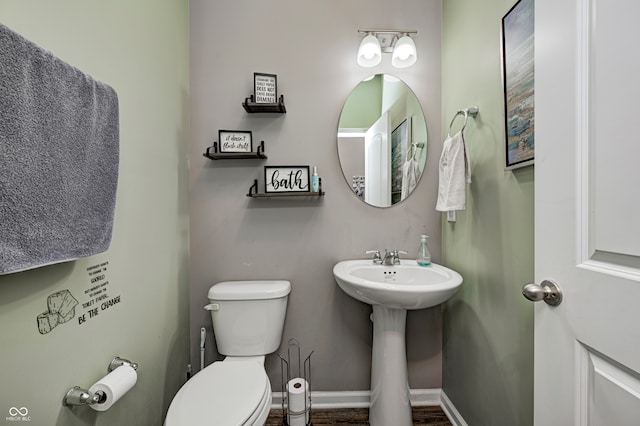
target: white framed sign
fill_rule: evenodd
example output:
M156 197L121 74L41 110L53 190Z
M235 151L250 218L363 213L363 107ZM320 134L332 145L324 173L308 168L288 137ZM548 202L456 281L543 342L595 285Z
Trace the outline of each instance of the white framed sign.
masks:
M309 166L264 166L265 182L265 193L300 192L310 192L310 181Z
M221 153L249 153L253 151L252 136L252 131L224 130L219 130L219 145Z
M277 103L277 76L274 74L254 73L254 99L256 103Z

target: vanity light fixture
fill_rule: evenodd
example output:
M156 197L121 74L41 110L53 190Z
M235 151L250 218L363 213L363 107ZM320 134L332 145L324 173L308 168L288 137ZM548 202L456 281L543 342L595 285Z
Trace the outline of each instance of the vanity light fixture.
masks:
M382 57L382 53L392 53L392 65L397 68L405 68L414 64L417 59L417 53L415 44L411 36L417 34L417 30L387 30L359 29L358 32L365 35L361 42L358 50L357 61L360 66L365 67L372 67L380 64Z
M377 37L373 33L368 33L362 40L358 49L357 60L358 64L363 67L372 67L378 65L381 61L381 44Z
M414 64L417 59L416 47L414 41L406 33L400 37L396 43L392 53L392 65L397 68L405 68Z

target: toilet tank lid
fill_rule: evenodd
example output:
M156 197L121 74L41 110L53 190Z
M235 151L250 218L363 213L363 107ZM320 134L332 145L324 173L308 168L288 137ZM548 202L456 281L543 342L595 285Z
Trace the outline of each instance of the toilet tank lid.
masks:
M250 281L227 281L214 284L210 289L208 293L208 298L212 300L253 300L274 299L286 296L290 293L291 285L289 281L283 280L254 280Z

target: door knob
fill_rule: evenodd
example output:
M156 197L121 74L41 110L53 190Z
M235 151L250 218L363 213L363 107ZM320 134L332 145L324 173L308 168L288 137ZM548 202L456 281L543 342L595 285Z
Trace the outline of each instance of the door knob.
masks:
M529 300L536 302L543 300L549 305L556 306L562 302L562 291L556 283L550 280L544 280L540 285L533 283L526 284L522 289L522 295Z

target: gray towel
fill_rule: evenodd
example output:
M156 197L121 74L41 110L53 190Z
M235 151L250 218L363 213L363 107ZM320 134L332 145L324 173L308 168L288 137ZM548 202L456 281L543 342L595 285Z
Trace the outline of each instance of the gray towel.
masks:
M119 124L117 95L111 87L94 79L0 24L0 275L85 257L106 251L111 243L119 160Z

